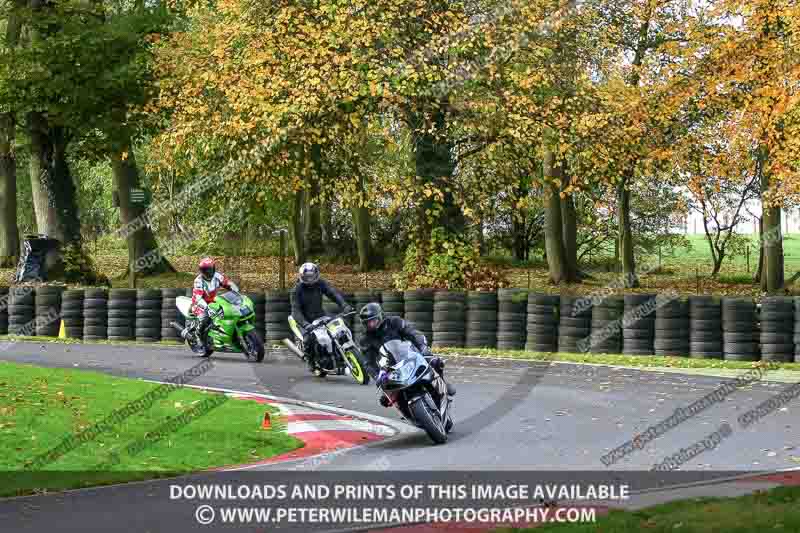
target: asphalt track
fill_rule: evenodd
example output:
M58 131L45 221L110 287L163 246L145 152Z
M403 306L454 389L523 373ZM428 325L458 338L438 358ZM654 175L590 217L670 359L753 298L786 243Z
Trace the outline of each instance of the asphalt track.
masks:
M602 455L717 388L722 378L567 364L460 358L447 360L447 375L457 386L454 415L455 428L446 446L434 448L425 434L419 431L312 463L314 470L371 470L379 463L381 470L649 470L653 464L712 433L725 421L735 430L713 450L705 452L683 465L682 470L722 471L767 470L795 467L800 463L800 406L796 401L746 429L739 428L736 417L788 386L766 380L734 393L608 468L599 460ZM39 531L38 526L50 525L49 531L105 531L109 525L124 531L182 531L165 507L141 500L147 491L140 488L102 488L43 498L23 498L0 503L0 523L10 531ZM314 379L293 355L276 350L261 364L250 363L234 353L214 355L215 368L191 383L201 385L294 398L400 420L397 411L379 406L375 386L358 386L347 376ZM200 362L184 347L18 343L0 355L0 359L38 365L99 371L124 377L166 380ZM305 468L301 463L258 467L267 470ZM137 512L144 504L155 514ZM130 516L132 521L118 522L121 516ZM68 522L61 519L65 512L72 517Z

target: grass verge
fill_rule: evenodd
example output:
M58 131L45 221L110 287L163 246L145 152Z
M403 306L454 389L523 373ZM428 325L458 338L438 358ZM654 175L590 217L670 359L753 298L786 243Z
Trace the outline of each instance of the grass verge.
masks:
M158 395L152 405L140 411L133 410L131 415L38 470L24 470L35 458L53 449L68 437L89 429L113 412L143 397L158 386L139 380L119 378L89 371L47 368L0 361L0 468L6 477L0 488L0 496L11 496L179 475L207 468L258 461L300 448L303 442L285 433L280 422L267 431L260 426L265 412L278 413L275 408L254 402L235 400L197 389L179 388L166 395Z
M637 511L611 511L608 515L598 518L596 523L570 524L548 524L532 529L505 529L501 531L573 533L584 533L601 531L605 533L625 533L645 531L652 533L710 533L714 532L737 533L758 533L765 531L800 532L800 487L780 487L770 490L734 498L704 498L673 502Z
M729 361L714 359L696 359L688 357L648 356L638 356L615 354L597 354L553 353L467 348L436 348L434 352L453 357L461 356L514 359L529 361L552 361L595 364L617 366L683 368L743 369L753 368L760 366L768 366L774 370L787 370L800 371L800 363L785 363L758 361L754 362L738 361Z

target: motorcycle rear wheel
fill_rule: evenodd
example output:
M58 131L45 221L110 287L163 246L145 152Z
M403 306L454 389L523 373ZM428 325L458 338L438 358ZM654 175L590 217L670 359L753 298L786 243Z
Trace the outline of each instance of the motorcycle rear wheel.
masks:
M447 434L437 414L431 412L425 397L418 400L411 405L411 410L415 420L425 431L434 443L439 444L443 444L447 442L448 438Z

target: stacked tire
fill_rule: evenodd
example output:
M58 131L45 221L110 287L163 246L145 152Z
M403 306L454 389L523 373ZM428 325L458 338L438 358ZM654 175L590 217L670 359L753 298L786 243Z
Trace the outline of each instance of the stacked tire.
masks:
M8 333L9 309L9 287L0 287L0 335L4 335Z
M497 335L497 348L501 350L523 350L526 343L526 313L528 297L527 291L520 289L500 289L497 293L498 302Z
M721 359L723 355L722 324L722 308L719 300L710 296L693 296L689 298L690 316L690 357L704 359Z
M800 297L798 297L794 299L795 301L795 311L794 334L794 342L795 346L794 355L794 362L800 362ZM0 315L0 321L3 318ZM0 322L0 327L2 327L2 323Z
M176 298L184 293L184 289L168 288L163 288L161 291L162 304L161 302L161 325L160 338L163 340L169 340L178 341L182 340L178 331L170 325L173 321L182 324L182 316L176 306Z
M761 360L777 362L792 362L794 358L794 299L786 297L767 297L761 302L760 317L760 338Z
M585 348L592 331L592 305L585 305L586 300L582 297L562 295L560 299L558 334L558 352L580 353Z
M84 332L84 307L85 291L82 289L74 289L70 290L66 290L62 293L61 316L64 323L66 338L82 339Z
M162 294L160 289L140 289L137 291L136 308L135 337L138 342L158 342L161 338L161 330Z
M398 291L383 291L380 295L381 306L384 312L385 316L397 316L402 318L405 312L404 305L403 293Z
M723 356L725 360L742 361L757 361L760 357L759 337L756 329L757 319L755 302L749 298L723 298L722 304Z
M265 337L266 330L265 313L265 297L263 292L249 292L245 294L253 303L254 308L256 332L263 343Z
M341 314L343 310L339 306L338 304L324 296L323 303L323 310L326 316L332 317ZM343 293L342 296L347 304L354 305L354 299L352 294L348 293ZM352 331L353 315L344 318L345 322Z
M497 344L497 325L498 305L497 294L493 292L482 292L475 291L467 293L466 305L467 309L465 348L495 348Z
M544 294L530 293L528 297L527 312L527 332L525 350L528 351L549 353L557 350L558 342L558 327L559 323L558 310L560 300L559 296Z
M434 293L433 338L431 346L435 348L448 347L464 347L466 339L466 294L462 292L437 291Z
M622 348L622 320L624 312L624 298L613 294L594 305L591 311L591 332L588 351L592 353L620 353Z
M265 293L265 344L268 346L281 343L283 339L293 337L289 324L288 318L291 313L291 297L289 291L270 291Z
M36 289L34 300L36 319L35 332L37 336L42 336L57 337L59 333L60 323L61 297L65 287L59 286L41 286Z
M359 313L363 307L369 303L380 303L381 299L381 294L376 291L356 291L353 296L353 305L357 313ZM352 331L356 339L360 339L364 333L364 329L363 325L356 315L353 325Z
M134 289L110 289L108 297L108 339L114 341L126 341L135 339L136 319L136 313L137 291Z
M84 314L84 331L83 336L84 340L103 340L108 338L108 290L101 288L86 288L85 293L84 304L83 308Z
M654 353L659 356L687 356L690 351L690 335L686 332L690 331L690 310L688 301L679 299L663 303L655 310Z
M622 325L622 353L626 355L654 355L654 336L656 316L656 294L636 294L623 296L624 306L624 319Z
M411 290L403 292L405 320L426 337L428 343L432 343L433 335L434 309L434 292L430 290Z
M12 335L31 336L35 335L35 314L34 295L35 291L32 286L14 286L9 289L9 306L8 333Z

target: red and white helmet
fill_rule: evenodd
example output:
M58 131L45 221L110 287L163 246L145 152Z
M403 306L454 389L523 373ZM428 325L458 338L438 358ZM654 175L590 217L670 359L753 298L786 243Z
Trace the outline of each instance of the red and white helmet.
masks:
M199 264L198 269L205 280L209 281L212 279L216 271L214 259L207 257L201 260Z

